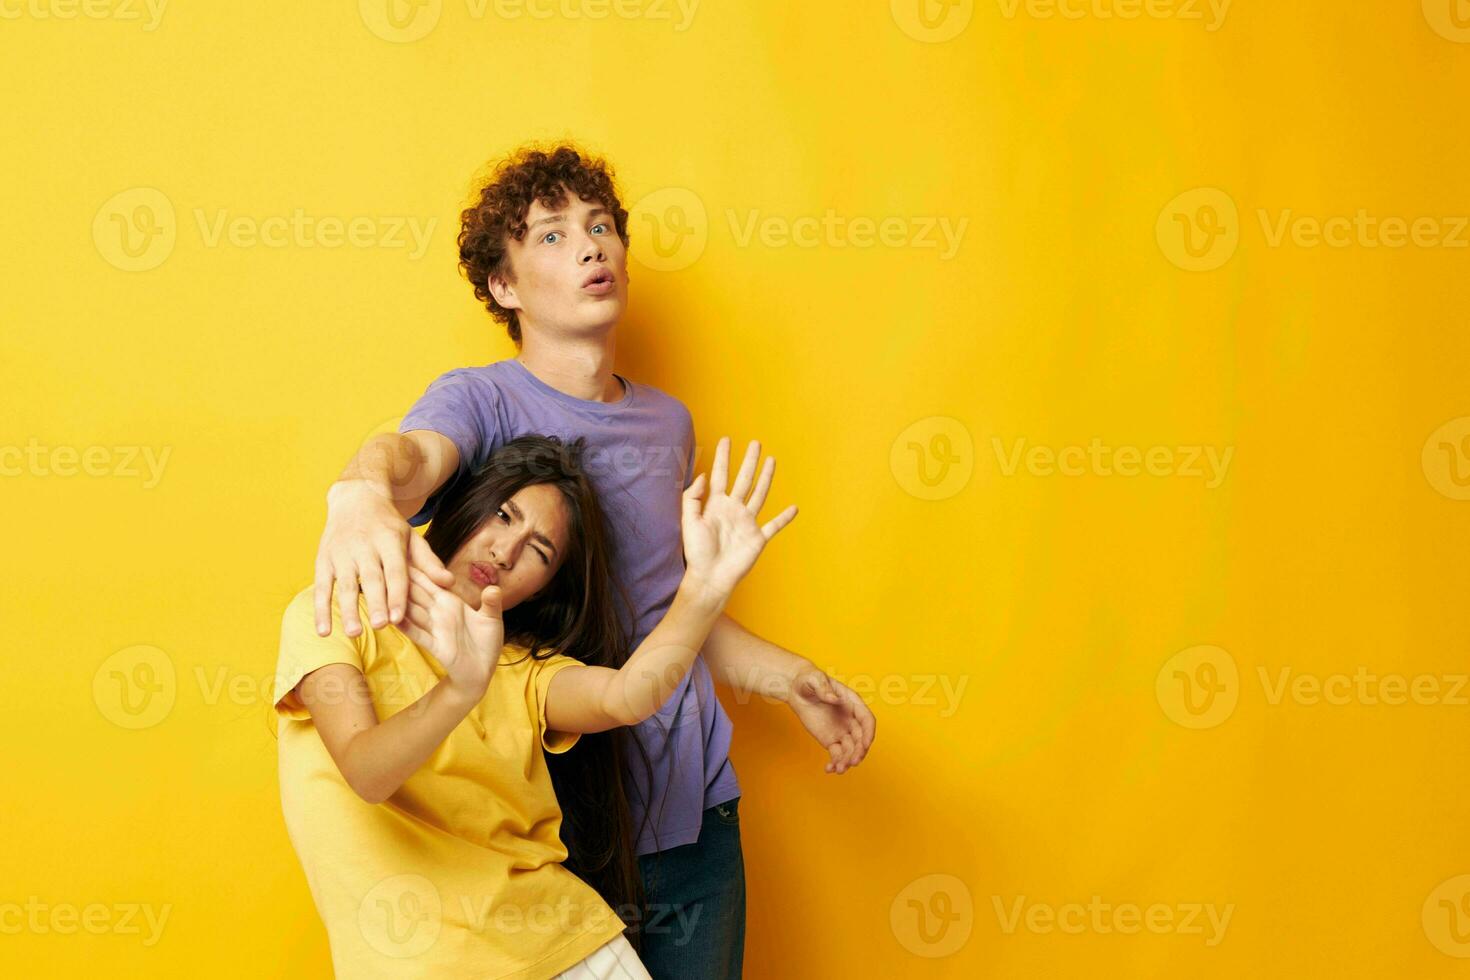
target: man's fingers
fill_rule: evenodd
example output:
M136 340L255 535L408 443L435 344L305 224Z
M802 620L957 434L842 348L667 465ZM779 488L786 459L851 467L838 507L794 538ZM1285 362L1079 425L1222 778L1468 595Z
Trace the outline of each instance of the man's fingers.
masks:
M735 480L730 490L729 495L737 500L744 501L749 493L755 474L755 469L760 459L760 442L752 441L748 446Z
M336 599L343 622L345 634L349 637L355 637L361 634L362 629L358 613L358 581L355 567L337 569L336 584Z
M835 741L826 747L829 752L829 761L825 767L825 771L831 773L836 772L836 767L840 757L841 749L841 745L840 741Z
M797 505L792 505L762 526L762 533L766 541L770 541L775 535L792 521L798 513Z
M331 629L331 605L334 576L331 563L324 558L319 558L316 564L314 590L314 602L316 629L320 636L329 636Z
M865 756L867 748L861 728L854 719L850 727L850 732L854 745L853 755L851 765L855 766L859 764Z
M839 765L839 773L844 772L850 767L854 746L852 736L848 733L844 733L841 739L842 755Z
M406 554L401 541L396 538L392 545L381 552L382 565L386 589L387 610L389 622L397 623L402 619L408 584Z
M451 587L454 581L453 573L448 570L425 539L416 533L410 532L409 552L410 566L419 568L438 584L446 588Z
M876 719L870 707L853 692L849 690L848 695L855 716L863 734L865 750L874 741L876 732Z
M378 555L374 553L367 556L359 562L358 569L360 588L365 598L368 609L370 623L375 628L380 628L388 624L387 611L386 592Z

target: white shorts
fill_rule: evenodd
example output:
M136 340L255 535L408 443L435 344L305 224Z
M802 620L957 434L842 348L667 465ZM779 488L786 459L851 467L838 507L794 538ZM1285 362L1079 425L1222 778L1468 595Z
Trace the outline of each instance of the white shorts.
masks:
M652 980L631 945L624 936L620 934L596 950L583 960L557 975L555 980Z

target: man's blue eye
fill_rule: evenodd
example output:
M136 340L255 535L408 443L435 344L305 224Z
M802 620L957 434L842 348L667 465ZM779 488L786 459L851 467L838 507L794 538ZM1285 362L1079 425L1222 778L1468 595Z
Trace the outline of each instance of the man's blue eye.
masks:
M598 228L607 228L606 223L600 223L594 227L594 232Z
M552 231L554 232L548 232L546 236L544 236L543 241L547 240L553 235L558 235L561 233Z

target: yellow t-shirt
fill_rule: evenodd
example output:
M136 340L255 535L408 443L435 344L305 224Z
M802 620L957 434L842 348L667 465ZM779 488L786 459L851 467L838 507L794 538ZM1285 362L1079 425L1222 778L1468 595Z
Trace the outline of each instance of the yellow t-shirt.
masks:
M600 896L561 864L568 854L559 837L561 815L543 754L570 749L578 735L546 731L544 703L552 676L577 661L559 654L533 661L520 647L505 647L484 699L386 803L369 805L348 786L292 688L308 673L330 663L350 664L364 673L380 721L413 704L445 674L440 664L393 625L347 638L334 604L332 635L320 638L315 631L311 589L298 594L284 613L274 701L278 713L280 786L285 822L328 936L337 978L410 977L549 978L574 964L623 931L623 924ZM366 604L360 600L361 622L368 623Z

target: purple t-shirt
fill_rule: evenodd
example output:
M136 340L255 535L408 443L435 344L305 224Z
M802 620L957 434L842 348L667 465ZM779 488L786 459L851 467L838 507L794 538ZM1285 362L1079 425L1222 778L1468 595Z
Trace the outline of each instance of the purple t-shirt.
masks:
M623 399L607 403L576 398L543 383L518 360L509 359L478 367L454 369L435 380L403 419L399 431L430 429L450 439L460 452L461 466L446 487L482 466L494 450L516 437L535 434L587 440L582 465L600 498L618 554L617 574L629 593L636 618L631 631L635 649L666 613L684 572L680 514L682 492L693 479L694 439L691 414L678 398L618 376L624 387ZM636 790L632 801L635 826L642 826L645 800L653 817L637 844L640 855L697 841L705 809L741 795L729 754L732 726L714 691L712 677L702 657L698 658L666 705L636 728L653 766L652 786L647 786L641 764L629 766ZM419 525L432 518L437 493L409 523Z

